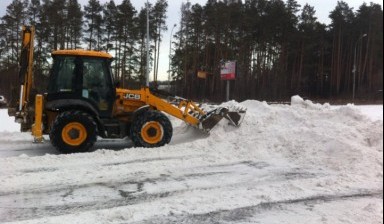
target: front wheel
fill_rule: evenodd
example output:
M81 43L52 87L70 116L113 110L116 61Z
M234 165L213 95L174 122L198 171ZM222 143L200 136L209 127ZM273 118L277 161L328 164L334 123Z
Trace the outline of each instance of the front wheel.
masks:
M140 114L132 124L130 132L131 139L136 147L146 147L148 148L159 147L169 143L172 137L173 131L172 125L168 118L162 113L158 111L147 111L146 113Z
M91 148L96 141L97 137L97 126L94 120L91 116L84 112L78 111L67 111L58 115L55 120L51 128L50 134L49 134L52 145L59 151L63 153L67 153L86 152Z

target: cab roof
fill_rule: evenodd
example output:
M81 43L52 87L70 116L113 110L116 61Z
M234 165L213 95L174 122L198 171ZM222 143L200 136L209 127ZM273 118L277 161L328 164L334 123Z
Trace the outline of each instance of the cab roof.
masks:
M75 49L77 50L57 50L52 52L52 56L64 55L65 56L80 56L95 57L112 59L113 58L109 53L97 51L85 50Z

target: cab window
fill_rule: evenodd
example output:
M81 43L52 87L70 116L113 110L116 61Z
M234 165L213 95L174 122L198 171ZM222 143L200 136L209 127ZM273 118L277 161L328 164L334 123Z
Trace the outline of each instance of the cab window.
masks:
M75 86L74 86L76 74L75 76L75 68L76 66L75 61L75 57L56 57L54 60L53 68L50 74L54 76L50 83L49 88L50 92L70 92L74 91Z

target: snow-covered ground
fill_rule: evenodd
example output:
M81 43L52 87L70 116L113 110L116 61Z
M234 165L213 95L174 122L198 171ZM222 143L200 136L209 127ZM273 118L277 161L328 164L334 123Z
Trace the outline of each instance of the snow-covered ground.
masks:
M30 134L17 132L18 126L6 114L6 110L0 110L0 222L19 223L164 223L273 223L277 224L318 223L338 224L345 223L383 223L383 106L337 106L315 104L295 96L289 105L269 105L264 102L250 100L240 103L232 101L223 105L240 105L248 108L244 122L240 128L229 126L223 121L207 136L177 120L173 119L174 137L169 145L156 149L132 148L129 140L117 141L101 140L96 144L94 152L80 154L60 155L48 143L32 144Z

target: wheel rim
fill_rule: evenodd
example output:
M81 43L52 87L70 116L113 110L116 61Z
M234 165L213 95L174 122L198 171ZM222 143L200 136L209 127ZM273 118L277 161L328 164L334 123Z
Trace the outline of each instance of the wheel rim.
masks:
M156 144L160 142L162 140L164 131L162 125L158 122L152 121L144 124L141 130L141 135L143 140L148 143L151 144Z
M78 146L80 145L86 140L87 136L87 132L85 127L80 123L76 122L73 122L68 124L63 128L62 133L62 138L65 143L72 146Z

